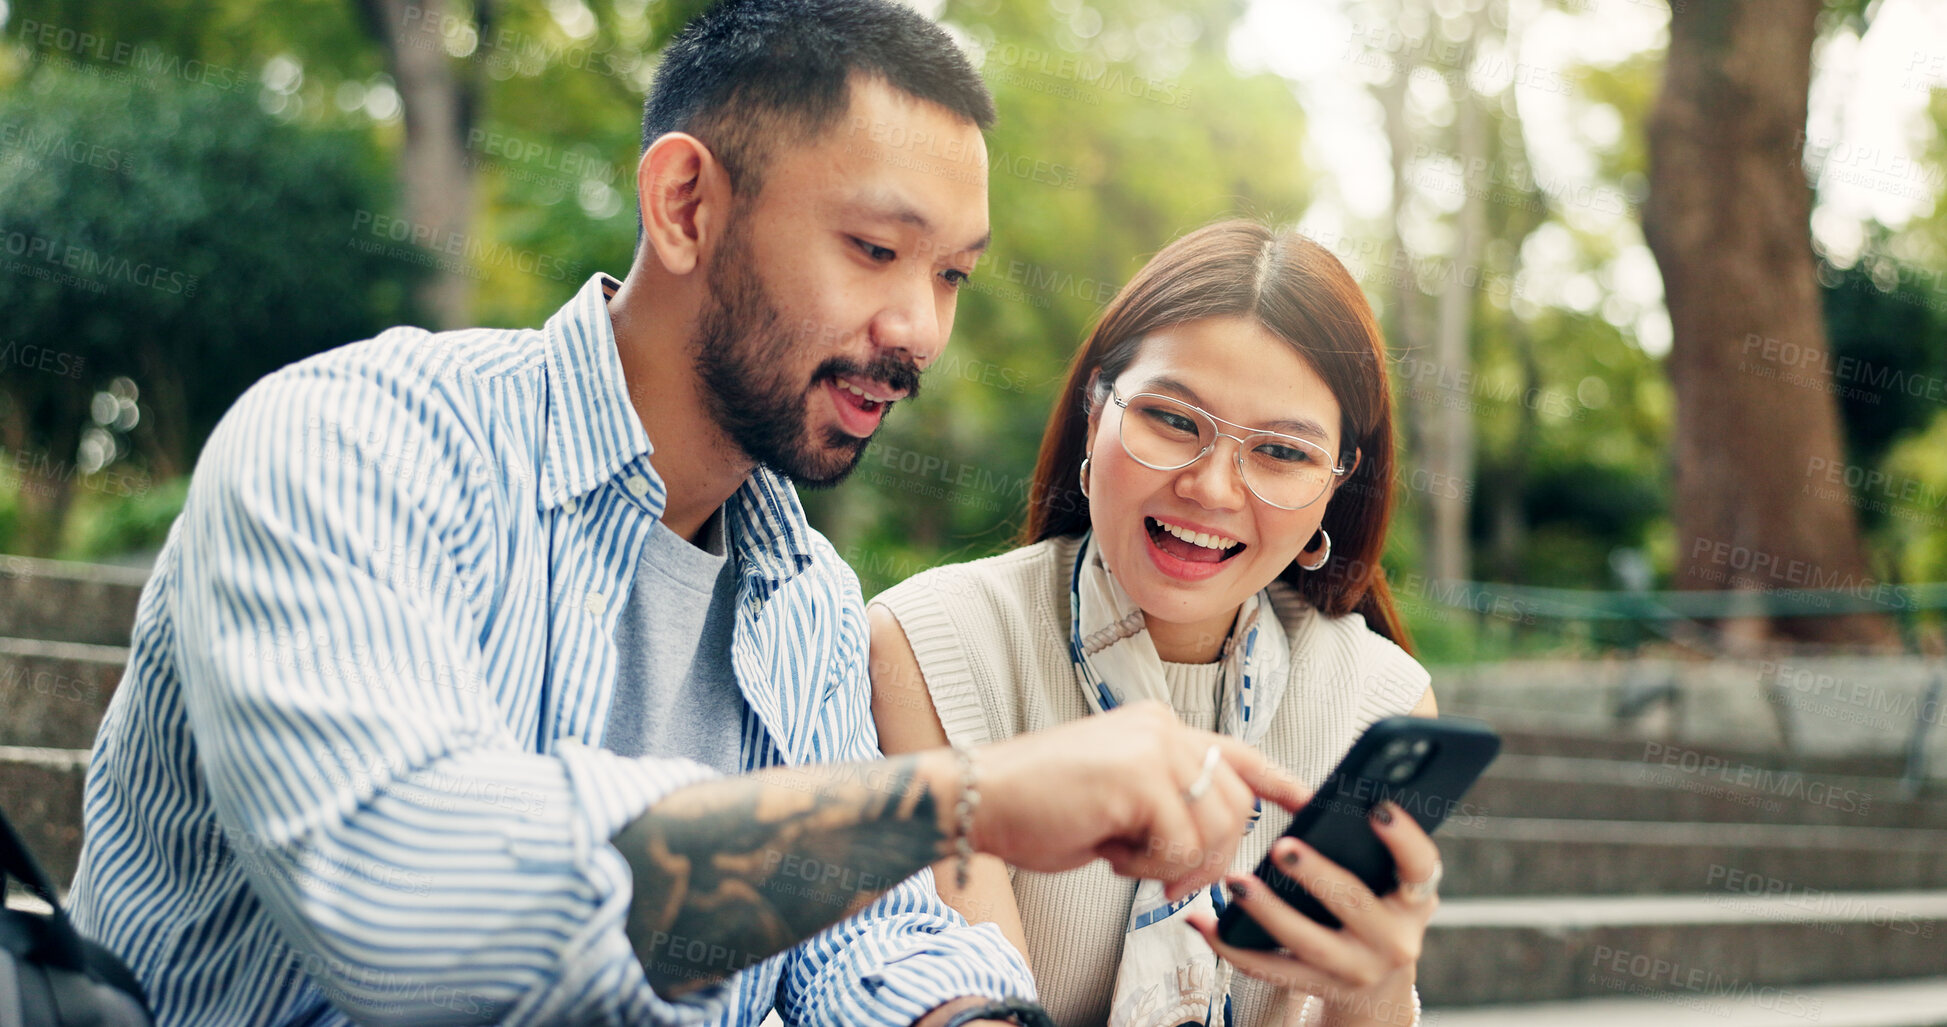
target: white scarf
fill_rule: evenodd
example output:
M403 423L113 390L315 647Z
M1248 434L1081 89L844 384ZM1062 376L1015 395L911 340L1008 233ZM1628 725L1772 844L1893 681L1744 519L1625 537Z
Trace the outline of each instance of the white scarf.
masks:
M1220 960L1186 920L1193 910L1221 911L1224 896L1216 885L1169 905L1161 881L1140 881L1133 901L1109 1019L1109 1027L1179 1027L1185 1023L1223 1027L1230 1022L1228 988L1231 968ZM1091 532L1082 542L1071 579L1071 659L1087 702L1097 714L1143 698L1170 702L1161 662L1143 616L1105 566ZM1267 592L1261 591L1243 601L1223 652L1218 731L1255 747L1262 741L1287 684L1288 641ZM1256 827L1255 816L1245 833Z

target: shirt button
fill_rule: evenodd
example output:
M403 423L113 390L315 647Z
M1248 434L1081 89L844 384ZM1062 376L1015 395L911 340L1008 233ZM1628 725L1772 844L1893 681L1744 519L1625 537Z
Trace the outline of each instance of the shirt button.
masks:
M631 475L625 481L625 485L629 492L638 498L644 496L650 489L650 485L647 479L640 475Z
M584 596L584 608L587 613L598 616L605 611L607 599L603 593L591 591Z
M765 602L763 598L757 598L752 600L751 611L753 617L761 615Z
M576 513L578 509L578 501L573 498L569 498L563 504L562 509L568 514L572 515Z

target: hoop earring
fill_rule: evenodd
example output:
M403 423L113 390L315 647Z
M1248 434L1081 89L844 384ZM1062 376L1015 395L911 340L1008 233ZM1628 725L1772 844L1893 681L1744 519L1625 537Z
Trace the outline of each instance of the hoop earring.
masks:
M1079 481L1084 498L1086 498L1089 490L1089 481L1090 457L1085 455L1084 459L1081 463L1079 473Z
M1330 558L1331 544L1329 533L1321 526L1318 530L1318 536L1324 540L1316 561L1311 563L1298 562L1298 566L1307 571L1316 571L1324 567ZM1311 548L1309 544L1303 552L1309 552Z

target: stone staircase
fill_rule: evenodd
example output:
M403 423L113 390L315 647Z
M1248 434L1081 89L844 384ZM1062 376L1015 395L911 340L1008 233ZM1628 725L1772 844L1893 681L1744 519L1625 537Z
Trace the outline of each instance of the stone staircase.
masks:
M87 752L126 662L130 628L147 571L139 569L56 562L0 555L0 805L40 861L63 888L73 875L81 844L80 811Z
M1504 753L1438 837L1449 872L1420 969L1427 1027L1518 1027L1522 1025L1770 1027L1807 1024L1890 1027L1947 1026L1947 794L1937 787L1909 796L1899 779L1905 760L1891 755L1800 757L1765 748L1506 729Z
M1799 1027L1947 1027L1947 789L1906 795L1899 783L1903 760L1887 754L1795 756L1769 746L1622 737L1531 727L1504 730L1505 752L1438 836L1447 868L1443 897L1420 968L1427 1027L1574 1025L1578 1027ZM71 879L80 845L80 800L88 748L121 672L142 572L0 557L0 803L61 884Z

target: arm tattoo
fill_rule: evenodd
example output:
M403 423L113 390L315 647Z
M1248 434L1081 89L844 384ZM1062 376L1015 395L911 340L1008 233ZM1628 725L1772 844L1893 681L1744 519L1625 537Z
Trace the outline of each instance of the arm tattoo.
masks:
M920 756L908 756L888 761L786 768L703 783L674 792L625 828L614 840L633 871L634 893L625 931L656 993L669 999L721 979L793 945L857 910L923 867L949 853L939 802L921 771Z

